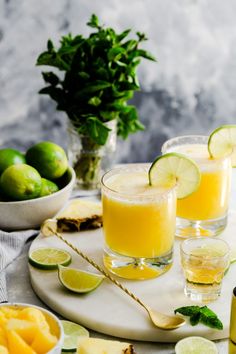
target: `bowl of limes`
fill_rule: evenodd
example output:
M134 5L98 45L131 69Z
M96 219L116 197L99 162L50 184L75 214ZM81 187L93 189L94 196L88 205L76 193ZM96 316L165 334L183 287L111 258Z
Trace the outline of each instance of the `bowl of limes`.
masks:
M71 194L75 180L75 173L72 167L69 166L67 157L65 151L58 145L49 141L44 141L31 146L25 153L9 148L0 149L0 229L7 230L20 230L34 228L38 228L44 220L51 218L65 205Z

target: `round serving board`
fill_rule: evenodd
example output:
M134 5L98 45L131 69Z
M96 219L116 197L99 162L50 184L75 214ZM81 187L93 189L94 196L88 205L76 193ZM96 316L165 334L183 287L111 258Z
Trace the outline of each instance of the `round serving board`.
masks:
M192 326L188 324L174 331L165 331L155 328L152 324L145 310L121 290L107 279L94 291L83 295L73 293L66 290L58 280L57 271L43 271L29 266L32 287L38 296L50 307L55 311L65 317L95 331L118 337L136 340L163 342L175 342L184 337L194 335L203 336L211 340L224 338L228 337L231 299L232 291L236 283L235 273L236 267L236 262L230 268L224 278L221 297L216 301L207 305L219 316L224 325L224 330L215 330L202 325ZM175 243L174 262L172 268L166 273L155 279L141 281L119 280L140 298L144 303L157 310L171 315L177 307L196 304L185 297L183 290L183 277L180 265L179 248L180 240L176 239ZM75 233L64 233L63 236L102 266L102 254L103 242L102 229ZM30 250L40 247L56 247L68 250L72 256L72 266L85 270L97 272L94 268L79 256L62 241L55 236L47 237L40 235L32 242ZM229 243L232 249L236 249L236 212L231 211L229 215L229 221L227 227L220 237Z

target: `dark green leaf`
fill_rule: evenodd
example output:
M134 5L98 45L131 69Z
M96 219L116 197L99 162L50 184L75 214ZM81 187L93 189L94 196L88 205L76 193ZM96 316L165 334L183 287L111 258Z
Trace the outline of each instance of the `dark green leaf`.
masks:
M116 61L120 59L125 52L126 54L126 50L124 48L120 47L113 47L115 48L111 48L108 52L108 60L111 61Z
M101 99L100 98L95 96L96 97L92 97L88 102L89 104L95 106L99 106L101 102Z
M97 117L89 117L89 119L87 121L87 130L92 139L100 145L104 145L108 137L108 132L109 134L110 129L105 126Z
M198 306L184 306L186 307L181 307L174 310L174 314L179 313L185 316L191 316L195 315L200 312L200 307Z
M90 19L88 23L87 21L87 25L93 28L97 28L99 29L100 27L98 17L94 14L93 13Z
M43 77L45 82L51 84L52 86L56 86L59 82L59 78L52 72L42 72Z
M206 306L202 307L201 306L200 313L200 322L201 322L207 326L212 328L216 328L220 330L221 330L223 329L223 325L221 321L219 319L215 313Z
M49 52L52 52L54 49L53 42L49 39L47 43L47 48Z
M137 35L139 39L139 41L144 41L148 40L148 39L144 33L136 32Z
M200 319L200 312L199 312L195 314L190 316L190 324L193 326L197 325L199 323Z
M136 49L138 50L133 51L131 55L130 55L132 58L137 57L141 57L154 61L156 61L156 59L152 54L145 50L140 49Z
M130 33L131 29L126 29L128 30L123 31L121 34L117 35L117 40L120 42L121 41Z
M112 85L108 82L100 80L96 80L98 81L95 81L86 85L85 86L84 88L77 92L77 94L75 94L75 97L79 97L83 95L88 94L88 95L97 91L99 91L111 86Z

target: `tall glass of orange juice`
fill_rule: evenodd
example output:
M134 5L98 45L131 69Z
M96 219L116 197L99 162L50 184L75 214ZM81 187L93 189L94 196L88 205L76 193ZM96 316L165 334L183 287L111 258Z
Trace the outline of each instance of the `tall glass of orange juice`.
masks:
M176 208L176 193L175 188L167 189L158 187L150 186L148 180L148 170L150 166L145 164L131 164L124 167L116 168L106 173L102 179L103 226L105 242L104 253L104 263L107 269L119 276L130 279L144 279L156 277L169 269L172 263L172 255L175 230Z
M231 161L229 156L221 159L214 159L210 157L207 144L208 140L208 136L199 136L192 135L177 137L169 140L162 146L162 153L171 152L176 152L181 153L195 160L201 172L201 180L199 188L191 195L183 199L179 199L177 203L177 214L176 235L181 237L204 236L214 236L223 231L226 226L231 182Z

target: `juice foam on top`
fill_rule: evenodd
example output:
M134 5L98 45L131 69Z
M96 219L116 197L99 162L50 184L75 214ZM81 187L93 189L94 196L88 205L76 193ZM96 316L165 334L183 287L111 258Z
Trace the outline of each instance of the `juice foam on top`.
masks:
M176 146L171 148L171 151L179 153L184 154L193 159L209 160L210 158L207 146L206 144L184 144L182 145Z
M168 189L164 188L156 187L149 185L148 176L148 172L121 172L120 174L112 175L105 183L107 187L116 192L134 196L139 195L145 196L152 195L158 193L162 193Z

